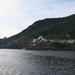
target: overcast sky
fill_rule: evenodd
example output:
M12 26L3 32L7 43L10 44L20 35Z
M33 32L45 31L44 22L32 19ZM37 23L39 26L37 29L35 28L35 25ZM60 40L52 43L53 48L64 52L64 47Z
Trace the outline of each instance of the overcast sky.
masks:
M18 33L25 29L34 22L38 20L46 18L61 17L67 16L73 14L75 14L75 0L0 0L0 38L2 38L6 36L8 37Z

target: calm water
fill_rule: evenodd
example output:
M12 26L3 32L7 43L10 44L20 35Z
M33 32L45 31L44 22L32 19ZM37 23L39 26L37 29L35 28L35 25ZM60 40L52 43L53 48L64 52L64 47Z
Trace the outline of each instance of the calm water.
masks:
M0 49L0 75L75 75L75 51L30 51L22 50L6 49Z

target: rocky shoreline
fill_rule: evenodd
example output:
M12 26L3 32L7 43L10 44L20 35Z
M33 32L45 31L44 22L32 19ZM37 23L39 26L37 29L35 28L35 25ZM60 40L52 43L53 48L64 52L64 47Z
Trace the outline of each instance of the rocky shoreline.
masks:
M55 51L59 50L62 51L60 50L65 51L75 51L75 45L73 44L65 44L53 43L54 44L48 43L39 43L34 46L31 44L30 44L24 49L31 50L48 50L53 51L51 50Z

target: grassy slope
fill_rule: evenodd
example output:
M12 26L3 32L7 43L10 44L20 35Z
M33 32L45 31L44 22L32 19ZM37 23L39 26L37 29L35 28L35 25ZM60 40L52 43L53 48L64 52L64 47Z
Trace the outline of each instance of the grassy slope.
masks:
M36 38L40 35L41 35L46 38L51 39L55 39L53 38L57 39L55 38L61 39L66 38L66 35L69 34L70 35L69 38L75 39L75 15L72 15L67 17L61 18L50 18L42 20L37 21L35 22L26 29L24 30L20 33L11 37L6 40L2 40L4 41L0 40L0 44L1 46L4 45L8 46L10 48L21 48L25 46L34 38ZM4 43L5 42L7 43Z

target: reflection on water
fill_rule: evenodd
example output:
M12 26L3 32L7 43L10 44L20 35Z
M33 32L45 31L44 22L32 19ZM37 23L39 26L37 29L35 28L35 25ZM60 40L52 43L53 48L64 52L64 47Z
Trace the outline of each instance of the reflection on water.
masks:
M0 50L0 75L75 75L75 60L74 56L75 52L66 52L68 51L64 52L61 52L61 51L57 53L57 52L55 53L54 51L54 53L51 51L52 52L48 51L50 52L44 51L39 52L41 51L39 51L35 52L37 51L32 51L16 50L2 50L4 49ZM59 58L64 56L64 57L68 57L66 58Z

